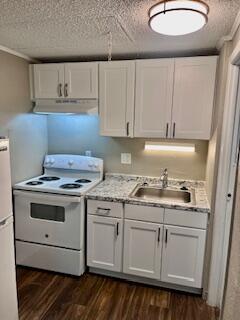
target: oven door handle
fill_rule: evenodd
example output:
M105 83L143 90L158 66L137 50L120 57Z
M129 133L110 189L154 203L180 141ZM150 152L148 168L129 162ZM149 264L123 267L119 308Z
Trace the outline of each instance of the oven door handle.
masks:
M82 197L69 196L58 194L54 194L35 192L28 191L14 190L13 193L16 196L20 196L35 199L50 201L54 201L66 203L78 203L81 201Z

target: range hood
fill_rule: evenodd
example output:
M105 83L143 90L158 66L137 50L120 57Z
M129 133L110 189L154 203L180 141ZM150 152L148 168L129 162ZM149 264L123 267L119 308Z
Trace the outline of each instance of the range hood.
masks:
M38 99L34 101L33 102L33 112L35 113L46 114L98 114L98 99L44 99Z

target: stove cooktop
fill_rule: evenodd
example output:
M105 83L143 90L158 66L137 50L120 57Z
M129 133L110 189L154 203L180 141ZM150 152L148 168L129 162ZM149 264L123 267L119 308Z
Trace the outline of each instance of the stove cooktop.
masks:
M83 195L99 183L102 180L93 176L88 178L88 174L83 174L82 178L78 176L68 177L64 176L44 175L37 177L15 184L14 189L30 191L34 191L48 193L52 193L68 195L72 195L79 196Z

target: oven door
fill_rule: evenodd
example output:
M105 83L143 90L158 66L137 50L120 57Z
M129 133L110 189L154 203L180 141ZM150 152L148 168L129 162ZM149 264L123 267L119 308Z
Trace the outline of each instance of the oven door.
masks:
M25 241L80 250L81 250L83 245L84 215L84 199L80 197L59 195L26 191L14 190L15 216L15 229L16 239Z

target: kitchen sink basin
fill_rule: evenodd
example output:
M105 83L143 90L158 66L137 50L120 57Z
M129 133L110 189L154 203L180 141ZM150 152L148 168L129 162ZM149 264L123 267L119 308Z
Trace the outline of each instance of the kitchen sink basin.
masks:
M139 199L148 200L160 200L164 202L179 203L188 203L192 202L192 196L191 192L187 191L180 190L166 189L162 189L158 187L142 186L138 186L130 195L130 197Z

